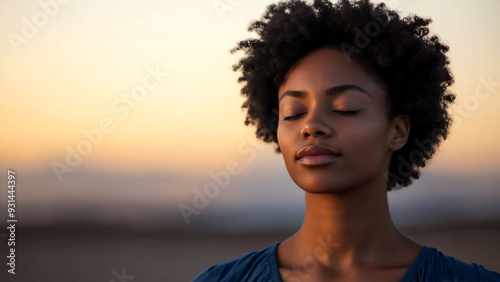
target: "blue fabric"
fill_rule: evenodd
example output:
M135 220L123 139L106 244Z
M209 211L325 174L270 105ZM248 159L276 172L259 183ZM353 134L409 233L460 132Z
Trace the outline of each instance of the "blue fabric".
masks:
M434 248L424 246L418 256L403 276L400 281L409 282L459 282L457 281L472 282L476 281L483 282L491 282L500 281L500 274L492 271L486 270L483 266L475 264L468 264L449 256L443 254ZM277 242L262 250L248 253L240 257L230 261L215 265L205 270L192 280L193 282L210 281L282 281L279 273L276 255L278 245L282 242Z

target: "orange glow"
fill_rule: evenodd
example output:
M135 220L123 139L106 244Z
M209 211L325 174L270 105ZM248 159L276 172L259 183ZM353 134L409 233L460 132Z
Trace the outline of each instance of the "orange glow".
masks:
M204 4L187 1L155 1L125 2L110 0L95 2L71 2L58 8L43 27L33 22L33 14L43 10L38 2L25 0L0 2L0 34L23 36L24 18L36 26L32 38L25 38L26 42L14 44L4 36L0 44L0 82L2 101L0 107L2 140L0 147L3 165L50 167L53 162L64 162L68 146L74 149L82 142L90 142L82 132L96 130L103 120L110 120L113 130L102 135L102 139L84 159L87 164L97 167L111 167L124 170L141 167L158 167L175 170L205 170L222 166L230 160L243 158L238 152L239 146L254 135L254 128L244 128L244 114L240 108L243 100L239 94L241 85L236 82L238 75L230 69L241 54L231 55L229 51L237 41L248 37L246 29L250 21L258 18L272 1L247 1L221 17L208 0ZM500 134L497 129L500 118L500 70L498 64L500 56L496 50L500 40L492 26L498 26L498 1L485 1L480 4L463 4L471 7L471 18L465 23L459 15L464 7L427 1L416 3L402 4L400 8L433 17L436 30L451 46L450 55L456 82L452 90L458 94L457 104L463 104L467 96L474 94L481 77L495 81L488 97L460 118L462 125L452 128L449 140L445 141L432 164L453 171L498 169ZM132 104L125 104L123 95L130 97L136 87L143 85L149 67L168 74Z

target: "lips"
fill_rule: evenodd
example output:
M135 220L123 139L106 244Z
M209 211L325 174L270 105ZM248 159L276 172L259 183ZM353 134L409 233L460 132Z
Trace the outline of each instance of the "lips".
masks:
M338 158L341 154L337 151L322 145L310 145L304 147L297 153L296 158L300 163L313 166L326 164L331 162Z

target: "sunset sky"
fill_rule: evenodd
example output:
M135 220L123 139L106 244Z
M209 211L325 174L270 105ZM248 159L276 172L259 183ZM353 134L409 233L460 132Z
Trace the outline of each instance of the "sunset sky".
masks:
M88 153L62 177L66 179L79 170L88 169L112 173L160 173L206 176L208 172L224 169L228 162L234 160L242 162L249 156L241 153L243 148L254 148L260 152L247 167L280 167L279 172L284 173L281 156L273 153L274 145L263 146L254 136L254 129L243 124L245 114L240 108L243 101L237 81L238 74L230 69L242 54L230 54L229 50L239 41L255 35L247 33L248 23L261 17L266 6L276 1L262 0L222 1L166 0L102 0L96 1L17 0L0 2L0 130L2 137L0 144L0 165L5 171L10 167L27 175L43 170L49 182L58 181L53 168L54 163L67 164L68 151L81 149ZM472 1L460 0L433 1L429 0L387 1L388 5L407 15L411 12L432 19L431 32L437 33L450 47L451 68L456 81L452 88L458 97L452 111L456 121L449 135L427 169L455 174L487 172L500 172L500 65L499 0ZM94 144L84 135L83 131L94 133Z

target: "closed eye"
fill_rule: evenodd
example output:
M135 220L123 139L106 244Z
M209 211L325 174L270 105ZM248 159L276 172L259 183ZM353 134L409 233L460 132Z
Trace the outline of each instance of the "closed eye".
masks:
M350 115L354 115L360 111L343 111L333 110L333 112L338 113L340 114L349 116Z
M289 120L291 120L299 117L300 116L306 114L304 113L300 113L298 114L286 117L283 118L284 121Z

